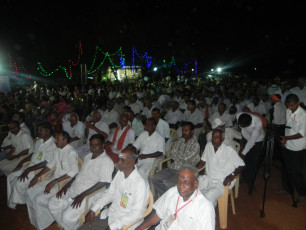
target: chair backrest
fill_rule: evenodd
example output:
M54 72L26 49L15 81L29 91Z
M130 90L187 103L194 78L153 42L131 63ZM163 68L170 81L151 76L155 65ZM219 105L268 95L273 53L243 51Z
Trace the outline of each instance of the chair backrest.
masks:
M144 218L150 214L153 208L154 200L153 194L151 190L150 189L148 201L148 205L146 211L144 213Z
M147 208L145 212L144 213L142 218L134 222L129 225L126 225L121 228L121 230L128 230L129 228L145 218L152 212L154 201L154 199L152 191L150 189L149 195Z
M235 151L236 149L237 153L240 151L240 143L236 141L234 141Z
M79 171L81 169L83 162L83 161L79 156L78 159L78 163Z
M168 158L170 157L171 150L174 144L174 143L178 138L178 134L176 130L171 128L170 130L170 134L171 142L168 150L165 154L165 157Z
M177 139L178 139L178 134L176 130L171 128L170 131L170 136L173 142L174 141Z

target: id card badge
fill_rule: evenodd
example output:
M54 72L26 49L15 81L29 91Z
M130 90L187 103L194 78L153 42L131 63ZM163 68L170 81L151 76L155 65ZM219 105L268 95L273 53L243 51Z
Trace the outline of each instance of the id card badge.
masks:
M72 136L75 136L76 134L76 130L72 130Z
M126 208L128 203L128 197L124 194L122 194L121 201L120 202L120 206L124 208Z
M37 158L37 159L41 160L43 155L43 154L44 153L40 152Z
M172 224L173 223L175 219L175 215L170 215L166 220L163 225L163 226L165 230L169 229Z

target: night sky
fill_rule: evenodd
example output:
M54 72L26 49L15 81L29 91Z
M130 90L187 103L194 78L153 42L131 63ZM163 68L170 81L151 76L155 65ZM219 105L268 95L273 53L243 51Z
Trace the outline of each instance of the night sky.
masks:
M76 60L78 53L78 41L82 42L84 54L80 62L90 65L97 45L104 51L112 53L122 47L126 60L126 64L132 64L132 49L134 45L141 56L146 52L153 57L153 63L164 59L168 61L174 55L178 66L190 62L198 61L199 72L204 72L219 66L224 66L230 71L254 73L255 69L258 75L267 76L283 75L298 76L304 73L306 65L305 58L306 27L305 6L288 1L246 1L240 0L216 1L186 1L182 2L174 1L87 1L83 3L71 2L40 1L40 4L25 1L8 0L0 2L0 61L7 64L8 53L14 58L20 57L29 72L35 72L39 60L48 71L60 65L66 66L68 59Z

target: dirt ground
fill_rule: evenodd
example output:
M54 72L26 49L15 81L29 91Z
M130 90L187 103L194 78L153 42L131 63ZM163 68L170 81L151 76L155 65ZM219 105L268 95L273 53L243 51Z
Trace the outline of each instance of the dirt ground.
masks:
M298 208L292 207L293 202L290 195L277 195L275 190L281 188L280 167L280 161L274 159L270 177L267 181L266 200L264 209L265 217L260 217L260 210L262 210L264 186L263 168L260 168L255 183L256 191L251 195L248 194L246 184L240 184L239 196L235 201L236 211L236 215L233 215L231 211L231 206L229 206L228 215L228 230L306 230L306 201L297 204ZM0 208L0 229L4 230L8 229L13 230L29 230L36 229L30 224L25 205L19 205L16 210L9 209L6 204L6 177L0 177ZM220 229L219 225L218 212L216 213L216 230ZM54 230L58 229L57 224L53 224L46 230ZM304 167L304 175L306 175L306 167Z

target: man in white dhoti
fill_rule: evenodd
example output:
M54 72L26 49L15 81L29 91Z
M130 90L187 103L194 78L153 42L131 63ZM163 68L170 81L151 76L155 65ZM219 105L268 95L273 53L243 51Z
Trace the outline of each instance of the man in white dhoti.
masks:
M235 176L239 174L244 170L245 166L243 161L232 147L228 146L223 143L224 137L223 131L219 129L215 129L212 134L212 141L207 143L204 151L200 161L197 166L200 168L206 164L206 174L199 177L199 188L205 197L210 201L216 206L218 198L222 196L224 192L224 186L229 185L231 189L235 183Z
M8 154L4 160L0 161L0 176L2 175L6 175L6 176L10 173L15 169L19 162L19 157L29 155L27 154L33 153L34 149L34 144L33 139L30 134L27 133L21 129L18 121L16 121L12 120L8 125L11 133L12 133L11 138L11 145L7 147L8 153Z
M55 195L58 191L58 186L55 184L69 178L73 178L78 172L78 167L77 154L75 150L69 143L69 134L64 131L60 131L56 133L55 142L58 150L55 154L55 156L52 161L47 163L47 164L36 176L38 177L56 167L54 174L46 180L37 184L33 187L29 188L26 193L26 200L29 217L31 224L37 229L44 229L50 225L54 222L54 220L48 208L48 203L49 199Z
M8 207L15 209L16 204L26 204L26 191L31 181L34 185L34 181L38 181L36 180L32 181L35 175L35 170L43 168L47 163L52 161L55 153L57 150L52 133L52 129L51 125L47 122L39 124L37 132L40 138L36 141L35 145L34 152L20 162L17 166L14 171L7 176L7 189ZM23 166L24 163L30 161L29 165Z
M114 164L104 150L104 145L105 141L103 135L99 134L94 134L90 139L90 153L86 155L81 169L77 175L71 180L53 197L49 200L48 207L53 217L58 224L65 229L77 229L79 226L79 217L84 212L85 206L85 197L90 194L104 187L110 183L112 179L112 175L114 168ZM101 193L98 193L89 199L89 209L93 206L99 197L101 197Z

